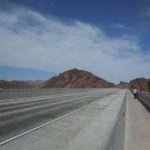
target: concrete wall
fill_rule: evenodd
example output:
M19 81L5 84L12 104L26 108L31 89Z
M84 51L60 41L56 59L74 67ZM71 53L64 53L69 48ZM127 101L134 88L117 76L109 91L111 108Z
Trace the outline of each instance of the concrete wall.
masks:
M115 99L112 100L112 105L108 106L104 111L104 112L97 116L95 120L86 128L72 141L68 147L68 150L123 150L124 142L124 137L125 119L126 99L126 90L122 90L119 94L117 94Z
M108 144L106 146L105 150L123 150L124 146L124 141L125 125L125 121L126 105L126 96L125 94L122 98L123 101L121 105L120 110L117 117L119 118L116 119L116 123L115 123L112 131L112 135L110 137Z

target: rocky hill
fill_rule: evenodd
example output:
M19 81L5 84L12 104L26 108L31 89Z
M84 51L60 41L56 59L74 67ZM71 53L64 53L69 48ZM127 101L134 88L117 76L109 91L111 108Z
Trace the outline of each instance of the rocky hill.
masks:
M134 88L139 89L145 91L149 91L149 85L150 79L142 78L137 78L135 79L131 81L130 80L130 84L129 82L131 88Z
M40 88L42 86L44 86L42 85L46 82L42 80L27 80L23 81L23 82L27 83L36 88Z
M36 86L33 84L29 83L25 81L12 81L0 80L0 88L7 89L15 89L19 88L17 89L22 88L33 88Z
M128 88L129 87L129 83L121 81L120 82L120 83L116 85L116 88Z
M137 78L130 81L129 83L121 81L120 83L116 85L101 78L87 71L75 69L71 69L73 70L69 70L62 73L57 76L53 77L50 79L46 81L37 80L33 81L32 80L24 81L12 81L0 80L0 90L1 88L6 89L14 89L19 88L17 89L26 88L108 88L112 87L119 88L135 88L140 89L144 91L149 91L149 85L150 79L142 78Z
M45 82L45 85L41 87L44 88L103 88L114 87L114 84L106 81L106 80L103 79L94 75L91 73L83 70L73 69L71 70L69 70L62 73L57 76L56 76Z

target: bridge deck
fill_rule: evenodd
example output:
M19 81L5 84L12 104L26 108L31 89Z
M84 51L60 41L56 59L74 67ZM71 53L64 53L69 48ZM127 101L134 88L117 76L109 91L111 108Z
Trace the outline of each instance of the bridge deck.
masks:
M7 143L3 144L0 145L0 150L36 150L40 149L49 150L49 149L53 150L57 150L78 149L77 146L83 146L82 149L86 149L83 147L87 147L86 150L97 150L97 149L93 147L100 147L98 146L102 144L104 145L108 145L106 141L107 138L112 137L112 131L118 119L117 115L120 111L120 105L121 105L123 100L122 100L125 94L125 93L124 89L123 91L119 91L112 94L108 96L102 98L100 97L97 101L93 101L93 102L80 108L73 112L52 121L38 129L28 133L23 135L25 136L21 136L12 140ZM109 140L110 144L116 141L113 141ZM86 145L81 144L85 141ZM94 138L98 139L93 142ZM116 134L113 135L120 138L120 136L116 136ZM91 143L97 143L95 144L89 144ZM86 137L87 138L82 138L82 137ZM117 140L119 143L121 142ZM122 128L122 123L121 126ZM109 134L104 134L107 133ZM78 144L75 143L77 142Z

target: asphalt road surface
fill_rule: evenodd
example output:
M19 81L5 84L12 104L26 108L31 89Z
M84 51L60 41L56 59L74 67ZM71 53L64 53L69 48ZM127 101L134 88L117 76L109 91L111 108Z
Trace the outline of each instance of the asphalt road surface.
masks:
M68 93L62 94L57 94L46 96L33 97L25 98L4 100L0 100L0 141L3 141L16 135L33 128L43 124L51 120L53 120L68 113L80 108L94 101L99 100L104 97L114 93L118 91L117 89L105 89L99 90L101 89L89 90L84 90L71 93L68 88Z

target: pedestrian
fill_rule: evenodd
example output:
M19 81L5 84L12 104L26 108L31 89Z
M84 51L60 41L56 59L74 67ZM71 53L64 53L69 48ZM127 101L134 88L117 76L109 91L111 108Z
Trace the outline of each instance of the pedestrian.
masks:
M133 89L134 98L136 99L137 97L138 92L137 89Z

